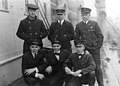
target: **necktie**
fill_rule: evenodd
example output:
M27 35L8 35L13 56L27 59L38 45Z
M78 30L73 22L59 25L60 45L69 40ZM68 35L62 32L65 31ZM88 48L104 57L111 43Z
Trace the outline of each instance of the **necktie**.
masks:
M84 20L83 23L84 24L86 25L86 22Z
M37 54L35 54L35 59L37 56Z
M62 25L62 21L59 20L60 25Z
M55 57L56 57L58 61L59 59L59 57L60 53L55 53Z

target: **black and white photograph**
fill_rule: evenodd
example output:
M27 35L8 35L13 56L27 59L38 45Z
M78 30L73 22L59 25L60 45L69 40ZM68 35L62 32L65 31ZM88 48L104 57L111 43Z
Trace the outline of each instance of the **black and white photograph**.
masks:
M0 86L120 86L120 10L119 12L120 4L120 0L0 0Z

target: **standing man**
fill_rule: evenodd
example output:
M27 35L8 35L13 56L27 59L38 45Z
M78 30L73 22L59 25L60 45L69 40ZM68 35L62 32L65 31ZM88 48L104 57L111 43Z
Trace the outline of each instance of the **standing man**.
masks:
M92 21L88 18L90 18L90 15L91 9L87 8L83 8L85 7L81 8L81 14L83 21L82 21L78 24L76 26L76 34L75 41L78 40L84 40L86 45L86 51L87 49L90 53L91 54L92 54L96 64L96 70L95 70L97 81L99 85L100 86L104 86L103 81L103 77L101 67L100 63L101 65L100 58L100 49L103 43L103 36L100 28L97 22L93 21Z
M74 39L74 29L71 23L68 21L64 19L65 15L65 5L63 4L64 5L59 5L56 10L57 15L58 19L57 21L52 23L49 31L48 39L49 39L52 43L55 38L56 38L60 40L62 44L61 45L61 49L66 49L71 52L72 52L71 48L71 44L70 41Z
M28 8L28 14L29 14L23 21L22 19L19 25L17 33L16 33L19 38L23 40L24 40L23 49L23 53L27 52L28 50L29 52L29 45L28 45L30 40L31 41L34 39L38 39L42 44L42 39L46 37L47 35L47 31L44 25L42 20L38 19L36 15L36 10L37 10L40 8L36 5L32 4L28 4L26 5Z

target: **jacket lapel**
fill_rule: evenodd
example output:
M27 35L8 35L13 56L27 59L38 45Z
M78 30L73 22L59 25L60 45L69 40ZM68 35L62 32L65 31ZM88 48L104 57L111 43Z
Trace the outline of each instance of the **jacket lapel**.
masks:
M64 55L62 50L61 52L60 50L59 62L61 62L64 58L64 56L62 55Z

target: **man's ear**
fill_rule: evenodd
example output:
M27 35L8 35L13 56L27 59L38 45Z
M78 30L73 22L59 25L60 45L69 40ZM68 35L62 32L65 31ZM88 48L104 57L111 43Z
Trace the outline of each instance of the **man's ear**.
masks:
M41 49L40 45L39 47L39 51Z
M31 48L31 45L28 47Z
M61 44L60 47L61 49Z

